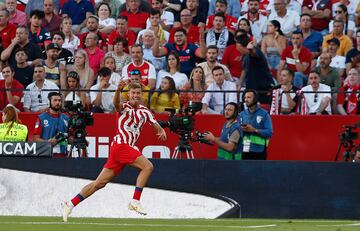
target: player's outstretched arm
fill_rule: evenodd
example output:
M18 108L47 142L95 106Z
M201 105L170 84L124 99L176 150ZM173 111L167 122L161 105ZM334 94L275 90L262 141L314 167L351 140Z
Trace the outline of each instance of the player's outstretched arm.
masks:
M165 130L157 123L154 123L152 126L155 131L157 136L159 140L164 141L168 138L167 137Z
M115 92L114 99L113 97L113 102L115 110L115 112L121 113L122 109L121 100L121 92L123 89L123 87L127 84L123 81L121 81L118 86L117 90Z

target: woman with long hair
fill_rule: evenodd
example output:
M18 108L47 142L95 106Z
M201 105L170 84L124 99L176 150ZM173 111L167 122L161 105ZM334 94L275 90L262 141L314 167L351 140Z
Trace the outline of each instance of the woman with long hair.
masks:
M74 103L78 103L80 102L83 106L85 108L90 105L90 99L87 99L86 92L82 91L78 91L80 90L80 81L78 73L75 71L71 71L67 74L66 83L66 89L69 91L66 91L64 97L64 101L71 101Z
M78 73L80 82L80 87L88 90L93 86L94 82L95 79L93 70L91 69L89 65L89 61L87 53L84 50L80 49L75 52L75 61L74 65L75 67L75 71Z
M335 19L330 21L329 26L329 32L331 33L333 30L333 26L334 20L340 20L343 21L344 25L344 29L343 33L352 39L355 31L356 31L355 21L349 20L349 16L347 6L343 4L339 4L336 8L334 17L333 18Z
M281 30L281 26L279 22L276 20L270 20L267 26L267 34L263 37L261 45L261 49L264 54L267 58L268 63L271 70L275 70L277 69L280 62L281 55L282 51L286 48L287 44L287 38L286 38Z
M202 67L198 66L196 66L192 71L190 75L190 80L188 84L187 84L182 88L179 90L189 91L187 92L181 92L180 95L180 101L183 108L187 108L189 106L189 102L201 102L203 97L204 97L205 93L204 91L207 89L207 85L205 83L205 76ZM192 91L196 91L197 92L192 92Z
M112 57L115 59L116 67L115 72L119 74L120 75L122 74L122 70L125 66L131 62L131 56L124 51L128 44L128 42L127 40L120 37L119 37L114 40L114 50L106 53L105 57L111 56Z
M66 16L62 18L62 21L60 27L61 31L63 32L65 36L65 40L63 46L62 44L62 48L64 48L72 52L72 54L74 54L80 44L80 40L77 36L73 34L72 27L72 20L70 17Z
M236 29L241 29L246 31L248 33L249 37L252 36L253 36L251 28L251 25L249 20L245 18L241 18L238 23L238 28Z
M161 69L158 73L156 87L157 88L159 87L161 83L163 78L166 76L173 78L177 90L178 89L182 88L187 82L188 84L188 78L185 74L180 72L180 60L179 56L177 52L172 51L168 54L167 59L167 67L166 71Z
M151 97L150 104L150 109L154 111L156 113L162 113L166 111L164 110L168 108L175 109L180 109L180 102L178 94L174 91L176 91L175 83L174 81L171 77L167 76L162 79L162 81L159 89L159 92L155 92Z
M18 116L17 110L13 105L9 104L3 109L2 114L2 119L3 123L0 124L0 141L27 141L28 130L26 125L21 124L19 119Z

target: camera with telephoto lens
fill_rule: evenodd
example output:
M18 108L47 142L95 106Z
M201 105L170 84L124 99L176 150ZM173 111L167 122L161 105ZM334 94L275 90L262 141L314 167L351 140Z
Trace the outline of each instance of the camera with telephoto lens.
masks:
M198 131L195 132L195 136L193 133L195 122L194 116L196 112L200 111L202 107L202 103L198 103L190 103L187 108L178 110L174 109L165 109L165 111L170 112L169 120L165 121L157 120L161 127L165 128L169 127L170 131L175 133L179 135L181 140L189 140L194 142L198 142L213 145L204 138L205 134Z
M76 103L72 101L65 101L65 105L64 106L66 111L69 112L70 116L68 129L69 139L69 143L80 147L83 148L87 146L86 136L87 134L86 127L92 125L93 125L94 120L91 113L89 112L84 111L84 108L80 102Z
M340 140L344 145L344 147L347 147L348 143L352 142L353 141L358 139L358 134L357 132L353 132L353 129L355 129L358 127L354 125L355 126L344 126L344 132L340 133Z
M353 125L347 125L343 126L343 130L339 135L340 144L339 145L335 160L337 160L340 154L340 151L343 146L345 150L342 155L343 160L346 161L350 161L354 158L355 154L355 153L354 149L359 147L360 146L356 147L355 142L358 138L358 132L353 131L360 127L360 123L357 123Z

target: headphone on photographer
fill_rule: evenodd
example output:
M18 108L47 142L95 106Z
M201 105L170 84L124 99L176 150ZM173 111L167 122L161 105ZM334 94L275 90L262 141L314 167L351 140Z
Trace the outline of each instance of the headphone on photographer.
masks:
M243 92L242 99L243 104L245 101L245 97L246 93L252 92L254 96L254 101L250 106L250 107L257 104L258 102L258 94L256 90L252 89L247 89Z
M232 118L232 119L236 119L239 113L239 108L238 104L237 104L233 102L230 102L226 104L225 107L229 105L235 106L234 107L234 112Z
M49 106L51 109L51 98L54 96L58 96L62 97L62 94L58 92L51 92L48 94Z

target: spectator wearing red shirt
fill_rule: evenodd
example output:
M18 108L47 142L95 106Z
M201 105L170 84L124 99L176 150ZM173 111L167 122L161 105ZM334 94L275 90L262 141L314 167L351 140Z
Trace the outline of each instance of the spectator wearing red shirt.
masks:
M4 49L8 47L11 43L11 40L15 37L16 33L16 26L13 24L9 23L9 13L6 9L2 9L1 11L0 9L0 30L1 44Z
M106 52L107 50L107 42L108 36L104 33L99 31L99 19L97 16L93 15L92 15L88 17L86 21L86 27L88 31L79 35L80 43L79 49L80 48L86 49L85 39L90 32L94 33L97 35L98 39L98 47Z
M239 79L241 75L242 69L242 55L240 51L236 48L236 44L234 44L229 46L225 49L221 63L227 66L233 78ZM244 33L238 30L235 34L235 38L236 37L240 35Z
M121 16L127 16L128 18L128 25L129 29L137 33L141 30L146 28L146 22L149 16L148 12L141 11L139 7L141 2L140 0L126 0L126 4L127 4L129 9L120 13Z
M25 13L21 11L16 9L17 3L17 1L15 0L6 0L5 3L6 8L8 11L10 15L9 22L16 25L22 26L26 25L26 15Z
M23 89L24 87L18 81L14 79L14 75L15 73L13 69L9 66L7 66L2 69L2 74L4 79L0 80L0 88L3 89L13 89L11 90L5 90L1 92L0 101L0 110L2 110L6 105L10 104L14 105L17 109L21 110L23 109L21 101L21 99L23 95Z
M44 4L43 9L44 9L45 17L42 21L42 27L46 28L51 34L60 30L60 25L62 21L62 18L53 12L55 12L54 0L44 0Z
M105 55L105 52L102 50L97 46L98 42L98 37L96 33L90 32L89 32L86 37L85 42L86 48L85 50L89 58L89 66L91 67L95 74L95 76L100 68L100 66Z
M280 74L286 65L289 69L295 73L293 85L299 88L306 86L308 81L308 77L307 77L310 72L311 63L312 59L312 55L311 51L303 46L304 41L302 32L297 30L292 33L291 38L292 46L288 46L288 47L284 49L281 55L281 59L278 70L278 81L280 76Z
M360 74L358 69L354 68L351 68L348 75L343 87L339 88L339 92L337 95L337 109L340 115L351 115L360 114L360 106L357 92L360 90Z
M131 47L131 54L132 62L125 66L122 70L122 78L123 76L126 81L126 79L130 79L131 71L135 69L139 70L141 75L141 79L140 82L145 85L149 87L150 89L154 89L156 81L156 71L154 65L144 60L143 56L144 56L143 50L141 45L137 44L136 44Z
M331 16L332 4L330 0L326 1L327 0L304 0L302 6L302 13L306 13L311 15L312 21L312 29L321 32L323 36L324 35L328 34L328 26L330 22Z
M136 35L133 31L129 30L128 29L128 18L125 16L119 16L116 21L116 30L112 31L109 36L108 47L108 51L112 51L114 50L115 40L120 37L120 38L125 39L128 41L127 45L124 50L127 53L129 53L130 47L134 44L135 44L136 39Z
M213 27L213 23L214 19L216 13L220 12L224 13L226 18L225 22L225 26L228 30L235 31L237 26L237 23L238 19L226 13L227 11L227 1L225 0L216 0L215 10L215 14L209 16L208 15L206 28L209 29Z
M200 29L199 27L192 24L192 16L190 10L186 9L183 9L180 14L180 26L173 27L170 32L170 33L169 43L174 43L174 35L177 30L177 29L181 28L185 30L187 33L187 41L188 43L199 44L199 40L200 32L199 34Z

